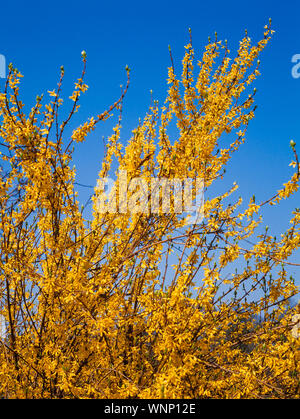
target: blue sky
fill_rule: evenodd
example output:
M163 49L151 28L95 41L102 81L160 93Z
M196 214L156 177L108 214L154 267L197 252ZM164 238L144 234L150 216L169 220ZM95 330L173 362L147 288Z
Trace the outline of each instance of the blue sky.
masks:
M162 104L165 97L167 69L170 64L168 45L171 45L176 68L180 70L185 45L188 41L188 28L192 29L193 41L196 57L200 57L209 36L217 31L219 39L227 39L233 55L246 28L252 40L259 40L263 32L263 27L271 16L275 33L273 39L261 56L261 75L255 84L257 88L256 102L258 106L255 119L250 124L246 143L233 158L226 182L236 180L240 186L239 194L250 197L255 193L259 200L271 196L290 176L292 169L288 166L293 156L289 143L292 138L300 145L299 113L300 109L300 80L292 77L292 56L300 53L300 3L296 1L280 2L255 0L250 2L216 0L212 2L191 0L187 2L175 0L171 2L155 0L151 2L125 1L54 1L49 2L16 0L12 3L6 2L1 4L0 51L6 58L7 63L12 62L23 74L21 93L23 101L31 107L36 95L56 87L61 64L65 67L64 95L68 96L81 70L81 51L86 50L88 58L86 81L90 88L81 103L81 110L73 122L72 129L87 118L102 111L117 98L120 92L120 85L126 82L125 64L131 67L131 85L124 103L123 140L127 140L131 130L136 126L139 117L143 117L149 104L151 88L154 96ZM91 135L86 143L79 145L74 158L77 169L77 181L85 184L94 185L103 155L102 136L110 135L112 124L103 124ZM300 207L300 192L292 200L285 202L277 209L271 208L266 211L267 223L276 230L287 227L290 211L295 207ZM81 198L85 199L87 191L80 190Z

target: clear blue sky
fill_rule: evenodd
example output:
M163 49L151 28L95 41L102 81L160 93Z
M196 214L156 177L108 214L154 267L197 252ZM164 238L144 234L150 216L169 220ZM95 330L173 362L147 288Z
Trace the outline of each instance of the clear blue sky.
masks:
M79 76L81 68L81 51L86 49L88 57L87 76L86 81L90 88L84 98L80 112L74 121L74 127L90 116L104 110L119 95L120 85L126 81L125 64L132 68L130 89L124 103L124 142L140 117L144 117L150 98L149 89L153 90L154 97L162 103L165 97L167 68L170 64L168 46L171 45L176 68L180 69L181 61L188 38L188 28L192 28L193 44L198 59L209 35L213 36L216 30L220 39L227 39L232 53L237 49L238 43L247 28L250 37L257 41L262 35L263 27L271 16L275 33L273 39L261 56L261 75L256 84L258 92L256 96L257 111L248 131L247 142L234 157L227 181L236 180L240 185L239 193L245 197L255 193L259 200L269 196L288 179L292 169L288 165L293 155L288 143L292 138L299 144L298 149L300 155L300 79L291 77L292 56L300 53L300 1L277 2L264 0L247 2L216 0L212 2L198 0L182 1L174 0L169 2L164 0L147 2L135 1L50 1L18 1L1 3L0 52L24 74L21 92L25 103L31 106L36 95L55 88L61 64L65 67L65 79L64 92L67 96L71 92L73 81ZM87 143L79 145L75 158L79 182L94 185L103 154L102 137L110 134L111 125L106 124L98 128L88 139ZM267 210L268 223L276 229L287 227L290 211L295 207L300 207L300 192L292 200L283 204L280 209ZM85 197L86 191L81 191L81 198Z

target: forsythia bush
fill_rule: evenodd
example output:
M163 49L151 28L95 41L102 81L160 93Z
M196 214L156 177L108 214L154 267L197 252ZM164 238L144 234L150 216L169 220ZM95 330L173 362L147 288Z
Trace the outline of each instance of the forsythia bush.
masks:
M0 345L0 396L10 398L290 398L299 396L300 375L299 358L299 338L291 330L297 309L291 307L289 301L298 291L293 279L287 273L290 257L300 244L300 211L293 212L288 230L278 238L262 227L261 211L265 206L278 204L299 189L299 161L293 144L295 174L274 196L258 204L253 197L248 204L234 198L235 184L218 196L213 195L215 182L221 178L232 155L244 141L248 123L254 116L254 91L245 92L259 73L258 56L270 39L272 32L270 24L265 26L263 39L254 46L247 34L241 41L235 58L230 58L227 43L210 39L195 74L192 38L186 47L181 77L176 76L171 52L167 98L160 110L155 100L125 146L121 144L122 103L129 84L130 70L127 66L127 84L119 99L106 111L90 119L67 136L65 130L77 110L80 96L88 87L84 82L86 67L86 53L82 52L83 70L71 97L72 109L64 120L60 120L61 92L64 70L62 66L57 89L50 92L49 103L43 104L43 97L37 97L35 106L27 114L19 97L20 73L11 65L4 90L0 95L1 126L0 219L1 260L0 275L0 313L3 320ZM75 173L71 161L75 144L84 140L97 124L111 116L114 109L120 114L112 136L108 139L99 179L114 175L118 186L118 173L126 171L128 181L139 176L149 183L152 178L177 179L202 179L205 191L204 218L198 223L188 225L184 216L172 207L170 212L99 211L97 197L100 191L95 187L92 218L88 220L77 200ZM172 140L173 126L176 122L179 137Z

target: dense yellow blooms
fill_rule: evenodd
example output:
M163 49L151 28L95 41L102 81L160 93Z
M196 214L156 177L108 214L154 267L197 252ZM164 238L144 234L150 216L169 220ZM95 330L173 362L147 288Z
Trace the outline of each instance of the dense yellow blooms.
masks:
M181 77L176 76L173 64L169 69L167 98L160 110L155 101L125 146L121 142L121 114L107 145L99 177L118 176L116 186L121 187L121 171L126 171L128 180L140 176L149 184L154 176L172 179L203 179L205 189L204 218L199 224L186 225L182 216L174 211L170 213L130 213L126 211L100 213L97 209L97 187L95 191L92 219L86 220L78 202L75 187L75 170L70 167L75 142L82 142L98 123L110 117L113 109L121 110L123 98L128 88L130 70L127 66L127 85L118 100L104 112L91 118L76 129L68 139L65 128L77 110L80 96L88 88L84 81L86 53L82 53L83 71L70 98L73 107L62 123L58 121L58 110L62 103L60 88L65 74L62 68L57 90L49 91L50 102L43 105L41 96L26 117L18 88L21 75L11 66L4 92L0 94L1 136L0 208L0 314L6 329L0 340L0 395L11 398L249 398L299 398L300 369L299 364L299 336L291 331L297 310L289 307L289 299L298 292L295 282L287 273L289 258L300 245L300 212L296 209L292 216L291 227L278 239L268 231L261 233L261 209L267 205L275 205L297 191L299 183L299 159L291 164L298 169L289 181L271 198L259 204L252 198L247 206L240 198L234 201L236 184L218 196L214 194L214 181L222 177L231 156L245 140L248 123L254 116L254 93L245 92L259 74L257 57L269 40L272 32L268 24L261 41L254 46L247 34L241 41L235 59L230 58L227 44L217 39L209 42L195 71L192 39L186 47ZM177 137L170 128L172 121L177 127Z

